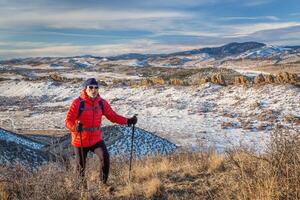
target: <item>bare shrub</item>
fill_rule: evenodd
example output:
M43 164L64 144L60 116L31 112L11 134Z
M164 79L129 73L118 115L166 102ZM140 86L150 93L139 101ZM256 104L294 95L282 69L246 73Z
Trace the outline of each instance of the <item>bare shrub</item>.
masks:
M221 124L221 128L224 129L232 128L236 127L236 124L233 122L222 122Z
M280 112L275 110L264 110L258 115L256 116L257 120L262 121L266 121L271 122L273 123L277 121L280 114ZM256 105L253 105L254 110L256 108L254 107L258 107L257 106L260 107L260 103L259 105L255 106Z
M114 86L129 86L131 82L129 80L119 79L113 79L112 82Z
M289 114L284 116L284 120L295 125L300 125L300 117L292 114Z
M61 76L57 73L52 73L54 74L50 74L49 76L52 80L60 82L62 82L66 81L66 78Z
M7 187L7 182L6 184L4 180L0 180L0 199L7 200L5 199L9 199L9 195Z
M214 172L219 169L221 168L219 167L221 167L223 163L225 158L224 159L224 155L220 154L215 153L217 152L212 152L208 158L207 166L207 170L209 174L210 173Z
M268 154L269 158L269 162L271 166L271 170L277 182L277 186L276 188L278 192L281 199L299 199L300 197L300 162L300 137L299 132L291 130L283 130L281 131L277 131L272 134L271 142L269 148Z

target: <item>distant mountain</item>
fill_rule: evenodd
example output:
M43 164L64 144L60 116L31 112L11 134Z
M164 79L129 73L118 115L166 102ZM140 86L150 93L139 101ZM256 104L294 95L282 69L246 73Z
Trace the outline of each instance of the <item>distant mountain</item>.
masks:
M217 58L224 58L224 57L236 55L247 51L249 50L256 49L266 46L265 44L256 42L248 42L240 43L234 42L236 43L230 43L220 47L205 48L190 50L191 51L176 52L178 53L168 54L175 56L199 54L207 54L212 57Z
M247 42L241 43L233 42L235 43L230 43L220 47L204 48L191 50L167 54L141 54L133 53L125 54L117 56L109 57L110 60L120 60L118 59L126 60L131 59L144 60L150 58L163 57L178 56L182 56L198 54L207 54L212 57L219 58L223 58L227 56L230 56L239 54L245 52L249 50L256 49L266 46L265 44L256 42Z
M123 54L121 55L108 57L109 60L127 60L132 59L143 60L148 58L152 56L153 56L155 55L147 54L143 54L133 53L129 53L127 54Z
M300 46L285 46L285 48L289 48L295 50L300 50Z
M300 46L277 46L267 45L263 43L255 42L245 42L241 43L236 42L217 47L213 47L196 49L166 54L149 54L131 53L105 57L88 55L68 57L39 57L33 58L13 59L4 61L0 61L0 65L24 65L39 66L43 64L46 64L53 68L62 66L65 67L81 69L93 67L102 62L129 60L131 61L128 65L136 67L144 67L151 66L152 64L160 66L172 67L181 66L190 61L217 61L227 59L234 59L246 58L253 59L261 58L272 59L280 59L288 54L294 54L300 53Z

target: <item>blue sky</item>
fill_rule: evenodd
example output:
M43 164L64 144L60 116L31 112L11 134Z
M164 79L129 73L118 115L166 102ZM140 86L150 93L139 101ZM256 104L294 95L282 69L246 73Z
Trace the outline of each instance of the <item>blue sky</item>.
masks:
M133 52L140 53L164 53L213 46L217 46L232 42L256 41L274 45L300 45L300 4L298 0L174 0L126 0L43 0L0 0L0 59L36 56L68 56L89 54L103 56Z

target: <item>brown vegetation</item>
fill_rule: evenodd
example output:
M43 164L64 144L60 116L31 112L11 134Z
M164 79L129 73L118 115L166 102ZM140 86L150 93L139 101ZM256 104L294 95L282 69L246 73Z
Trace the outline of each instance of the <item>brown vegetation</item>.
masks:
M295 115L289 114L285 116L284 119L286 121L289 123L291 123L295 125L300 125L300 117Z
M222 122L221 125L222 130L223 129L234 128L237 126L236 123L232 122Z
M46 165L33 172L17 166L0 168L0 199L80 199L82 191L91 199L271 199L300 199L300 137L297 133L283 131L272 134L272 143L264 154L258 155L250 151L241 149L228 151L224 154L198 152L184 152L166 156L160 156L134 161L131 181L128 180L128 162L120 158L112 160L112 168L109 183L116 188L112 194L106 191L103 185L99 184L97 159L88 159L87 180L88 190L83 190L75 176L74 169L67 169L54 163Z

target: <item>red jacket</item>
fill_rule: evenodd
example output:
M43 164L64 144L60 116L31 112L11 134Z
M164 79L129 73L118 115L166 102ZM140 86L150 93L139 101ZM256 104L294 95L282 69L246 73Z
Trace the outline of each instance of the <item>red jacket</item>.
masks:
M90 97L89 98L84 88L81 92L80 98L84 101L84 109L80 115L78 120L77 118L79 113L80 101L77 97L72 103L68 111L65 121L65 126L71 131L72 139L72 145L76 147L81 147L80 138L80 134L76 130L76 126L79 121L83 124L82 138L82 143L83 147L89 147L93 145L102 140L102 130L95 130L101 126L102 116L103 115L109 120L114 123L119 123L117 124L123 125L127 124L128 119L115 113L107 101L98 95L93 101ZM99 100L102 99L104 109L104 113L102 113L102 110L99 105ZM90 130L84 130L88 128L90 128ZM92 131L91 128L95 128Z

